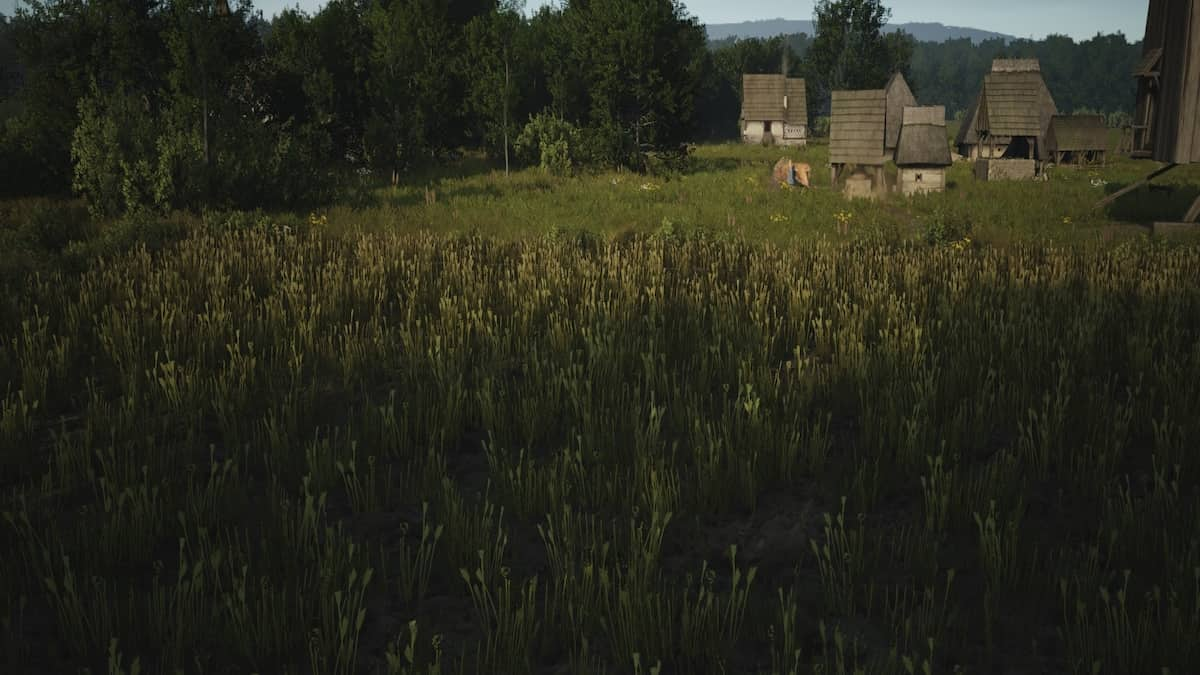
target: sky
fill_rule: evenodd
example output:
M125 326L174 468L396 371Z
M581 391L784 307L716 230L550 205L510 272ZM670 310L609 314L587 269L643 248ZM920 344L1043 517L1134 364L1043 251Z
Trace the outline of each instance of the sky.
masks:
M1069 35L1077 40L1087 39L1098 33L1123 32L1131 42L1141 40L1149 0L959 0L893 0L884 3L891 7L893 23L930 22L988 30L1020 37L1039 39L1052 32ZM787 19L811 19L813 0L684 0L689 12L705 23L733 23L750 20L782 18ZM269 17L286 7L299 7L307 11L316 11L324 0L256 0L253 4ZM19 0L0 0L0 13L11 14ZM531 11L553 0L526 0L526 11Z

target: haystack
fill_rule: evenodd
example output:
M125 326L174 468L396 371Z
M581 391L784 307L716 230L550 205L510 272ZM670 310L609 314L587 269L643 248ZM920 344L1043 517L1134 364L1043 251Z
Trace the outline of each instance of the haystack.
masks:
M811 166L806 163L795 162L785 157L780 159L773 167L772 176L773 183L777 186L790 186L789 173L797 186L810 187Z

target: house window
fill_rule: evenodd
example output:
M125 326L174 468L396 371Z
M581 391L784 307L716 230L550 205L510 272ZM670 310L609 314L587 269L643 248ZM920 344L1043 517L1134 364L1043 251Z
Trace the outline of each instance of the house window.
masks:
M763 124L764 133L772 133L772 121L765 121Z
M919 172L915 174L915 181L918 182L922 182L923 180L923 174Z

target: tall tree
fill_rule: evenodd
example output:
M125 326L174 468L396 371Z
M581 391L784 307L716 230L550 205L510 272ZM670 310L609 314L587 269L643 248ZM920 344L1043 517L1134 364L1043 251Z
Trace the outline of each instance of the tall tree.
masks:
M536 46L530 43L530 29L520 13L524 3L519 0L506 0L489 13L476 17L467 25L465 33L466 51L465 75L467 86L467 110L478 141L494 156L504 156L507 171L510 144L519 131L521 121L531 113L527 102L538 98L537 74L534 68Z
M910 46L906 51L904 38L886 38L882 31L892 13L880 0L818 0L814 8L815 38L806 56L805 71L813 96L810 96L810 108L823 110L833 89L868 89L882 87L890 73L898 69L903 70L907 63L898 63L912 53Z
M599 138L600 161L624 163L642 148L668 146L690 138L697 125L696 101L711 67L703 29L678 0L570 0L562 10L552 46L554 57L551 87L555 98L555 107L573 122L593 128Z
M5 122L4 139L5 154L0 163L7 166L1 190L17 189L23 192L55 192L67 190L71 181L71 147L73 131L79 122L79 101L91 92L93 83L104 93L127 88L151 94L161 85L165 53L158 36L161 26L158 17L162 2L151 0L25 0L8 23L8 36L22 68L22 89L15 94L18 114Z

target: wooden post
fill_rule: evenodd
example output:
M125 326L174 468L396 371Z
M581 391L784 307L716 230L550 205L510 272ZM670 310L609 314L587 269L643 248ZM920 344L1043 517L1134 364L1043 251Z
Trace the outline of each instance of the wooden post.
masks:
M510 73L507 46L504 51L505 80L504 85L503 108L503 135L504 151L505 175L509 176L509 150L508 127L508 108Z
M1191 206L1187 213L1183 218L1183 222L1188 223L1195 223L1200 222L1200 197L1198 197Z
M1153 172L1146 177L1128 185L1098 202L1092 209L1098 209L1103 207L1130 192L1131 192L1148 183L1154 178L1159 176L1177 167L1179 164L1168 164Z

